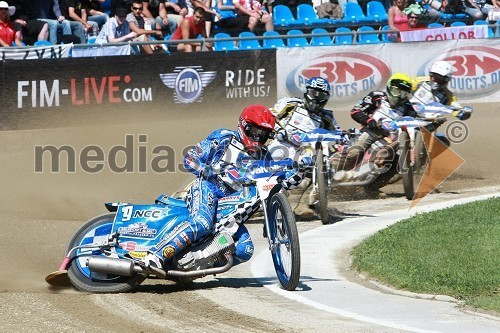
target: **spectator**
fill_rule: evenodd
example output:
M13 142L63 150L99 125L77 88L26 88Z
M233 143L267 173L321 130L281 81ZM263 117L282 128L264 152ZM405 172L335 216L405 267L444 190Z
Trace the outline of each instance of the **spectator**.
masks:
M80 0L61 0L65 4L62 6L63 12L66 15L72 20L76 22L80 22L83 26L84 30L88 31L88 34L97 36L99 30L99 26L97 22L93 21L88 21L88 11L90 11L90 4Z
M482 19L483 15L480 9L472 7L475 5L474 0L442 0L442 8L445 13L453 14L464 13L471 17L474 20Z
M137 36L137 34L130 30L130 25L126 18L129 13L127 9L121 7L115 8L115 13L114 17L110 18L106 24L102 28L96 40L96 43L114 43L130 41L134 40Z
M206 38L207 37L206 32L204 19L205 13L204 9L201 7L199 7L194 10L194 14L190 16L184 18L179 26L172 36L170 40L192 40L197 39L199 35L201 35ZM191 52L195 51L197 52L202 51L202 41L197 42L191 42L179 43L176 48L178 52ZM206 49L211 49L211 44L205 42Z
M167 16L167 13L165 9L165 1L159 0L151 0L147 1L142 1L143 7L143 16L151 21L154 29L162 30L167 34L172 34L175 30L177 26L176 21L170 21Z
M142 15L143 7L143 2L140 0L133 0L131 8L132 12L128 14L126 18L130 25L130 29L138 35L138 41L150 41L150 35L155 35L161 38L162 36L162 31L160 30L152 29L151 23L150 21L146 21ZM155 47L151 45L141 45L144 52L148 54L152 54Z
M80 22L72 19L69 14L68 0L58 0L61 13L69 22L73 35L74 35L80 39L79 42L83 44L87 42L86 37L86 35L84 29L85 25Z
M165 0L161 9L160 7L160 18L167 17L170 30L170 34L173 34L177 28L180 24L183 18L187 16L188 12L188 7L185 0Z
M15 14L11 17L17 36L21 42L23 42L27 45L32 45L38 40L49 40L49 33L48 24L39 20L31 19L31 11L30 2L23 0L10 0L10 4L16 7Z
M422 14L419 15L419 20L421 24L427 25L430 23L439 21L441 17L441 12L440 8L441 6L441 2L437 0L423 0L419 1L411 0L407 0L406 8L414 4L419 4L422 8Z
M268 13L272 15L273 13L273 8L275 0L262 0L262 8Z
M404 28L400 31L411 30L415 30L424 29L427 27L426 26L420 23L420 19L423 12L423 11L422 7L418 4L413 4L408 7L403 11L407 14L408 20L407 28Z
M243 26L246 26L250 31L254 31L258 25L264 25L266 31L274 30L273 21L273 17L268 13L262 10L261 5L258 1L248 0L233 0L233 4L237 10L237 14L241 21Z
M160 16L159 15L160 0L149 0L147 1L142 1L142 7L143 5L142 13L142 17L147 20L149 20L150 24L152 25L152 29L157 29L157 25L156 18ZM163 26L163 22L162 24L158 24L158 27Z
M21 41L20 41L15 32L14 26L10 19L10 15L14 15L15 11L15 6L9 6L7 2L3 1L0 1L0 47L8 47L12 46L13 41L15 41L16 45L21 45Z
M75 34L83 44L84 40L83 26L78 22L72 25L70 21L65 18L62 14L58 0L33 0L33 17L47 23L49 27L49 39L52 44L58 44L58 30L62 29L62 36L72 36L72 28L75 28Z
M129 8L130 8L132 4L132 0L111 0L111 5L110 14L112 18L115 14L115 12L118 7Z
M408 24L408 20L407 15L404 11L406 4L406 0L393 0L393 6L390 7L388 11L388 23L390 30L394 30L399 31L405 28ZM399 37L399 34L389 34L389 39L392 41L398 41Z
M101 11L101 7L100 4L101 2L105 2L105 0L83 0L86 2L87 16L87 20L90 21L96 22L100 28L109 20L109 16L105 13Z
M494 10L499 10L500 1L493 0L489 0L494 4L489 4L487 0L472 0L471 6L481 11L483 15L483 17L488 15L489 11Z
M204 17L206 32L208 38L211 34L211 28L217 17L217 21L222 19L222 18L221 14L216 11L212 8L212 0L191 0L190 2L194 9L199 7L203 8L205 12ZM189 8L189 1L188 3L187 2Z

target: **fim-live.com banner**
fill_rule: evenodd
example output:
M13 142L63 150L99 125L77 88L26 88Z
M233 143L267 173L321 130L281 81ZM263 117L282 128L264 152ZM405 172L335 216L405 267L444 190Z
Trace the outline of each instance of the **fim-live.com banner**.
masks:
M219 52L165 55L125 56L69 59L31 60L17 61L4 61L0 75L0 84L2 88L1 129L15 129L60 126L69 126L88 119L96 120L103 116L117 121L129 115L148 117L160 115L181 116L187 112L240 112L245 105L256 103L272 105L276 102L276 58L274 49L261 51L249 51Z

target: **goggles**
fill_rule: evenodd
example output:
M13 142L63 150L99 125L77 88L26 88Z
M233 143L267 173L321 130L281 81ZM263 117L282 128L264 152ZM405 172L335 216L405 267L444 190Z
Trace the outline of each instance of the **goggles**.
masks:
M268 139L273 137L273 130L256 126L255 125L247 124L246 128L245 129L245 133L250 140L258 142L263 145Z
M451 80L448 77L440 75L435 73L431 73L430 76L431 80L439 84L445 85L446 84Z
M402 99L408 99L412 97L412 93L410 92L405 91L395 86L391 86L389 89L390 93L393 97L398 97Z
M323 101L328 100L329 96L329 94L328 92L320 91L315 89L311 89L309 88L306 93L309 97L318 101Z

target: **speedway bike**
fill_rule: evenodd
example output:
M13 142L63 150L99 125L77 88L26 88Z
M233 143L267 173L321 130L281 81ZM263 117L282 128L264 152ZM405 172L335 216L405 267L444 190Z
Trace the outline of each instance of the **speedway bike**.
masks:
M289 140L297 145L307 145L313 147L315 155L314 159L315 163L312 172L311 179L313 187L312 194L318 200L313 204L318 207L322 224L329 224L328 197L333 193L332 179L335 171L330 162L330 155L333 151L337 151L341 150L347 134L341 130L329 131L321 128L317 128L307 132L296 132L289 136Z
M337 172L334 176L333 187L362 186L374 190L402 179L404 194L408 200L412 200L415 194L415 186L421 178L429 162L430 152L433 148L433 144L435 139L449 146L449 141L444 134L436 132L437 128L447 121L446 116L453 113L454 109L436 102L434 103L413 105L418 117L401 116L389 107L387 103L383 103L373 116L380 127L389 133L386 137L373 143L361 157L352 170L345 172ZM431 144L427 148L422 131L423 127L432 134ZM467 112L472 112L472 108L467 107ZM333 158L339 158L338 154ZM349 173L349 177L344 176Z
M67 285L68 281L79 290L94 293L118 293L131 291L138 287L145 279L152 276L181 282L187 284L198 278L227 272L233 265L233 256L235 245L231 235L225 232L217 232L198 241L176 255L167 267L145 266L141 261L146 255L148 250L180 229L189 217L186 201L167 196L161 195L151 204L107 203L106 207L110 213L93 218L82 226L70 240L65 257L57 271L48 275L45 281L54 286ZM224 162L226 166L222 174L241 186L240 190L227 197L219 199L216 216L220 218L236 212L244 203L252 200L264 210L264 235L267 239L278 281L283 289L290 291L297 287L300 275L300 249L299 238L293 211L285 195L280 192L282 179L287 171L298 166L289 158L277 162L268 160L244 161L239 154L235 154L237 162ZM252 210L246 218L250 218L256 210ZM197 261L190 260L198 257Z

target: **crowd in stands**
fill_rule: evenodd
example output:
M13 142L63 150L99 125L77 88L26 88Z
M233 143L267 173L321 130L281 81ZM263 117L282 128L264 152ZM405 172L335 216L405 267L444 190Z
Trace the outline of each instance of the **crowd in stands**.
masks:
M429 23L443 21L445 17L458 18L471 24L477 20L485 20L492 17L491 12L500 12L500 0L320 0L150 0L146 1L138 0L11 0L0 2L0 47L31 45L44 41L51 44L68 43L85 43L89 42L108 43L120 41L153 41L166 38L174 40L195 39L199 36L213 36L220 32L225 32L234 37L245 31L261 34L267 31L279 30L284 31L296 27L292 23L302 22L305 28L312 30L311 21L324 23L322 27L331 32L341 25L359 26L364 25L345 14L352 7L359 7L362 15L369 19L370 2L378 2L383 8L384 13L368 25L372 25L379 29L386 24L390 30L399 31L425 28ZM288 22L278 22L277 10L285 8L290 11ZM179 51L195 51L199 49L195 42L175 48ZM314 18L298 20L307 8L312 8ZM160 49L159 45L151 47L143 47L143 52L152 53ZM399 41L398 34L393 34L388 36L390 41ZM196 10L202 16L201 20L193 20Z

